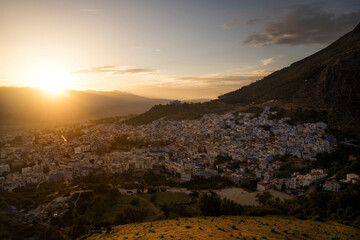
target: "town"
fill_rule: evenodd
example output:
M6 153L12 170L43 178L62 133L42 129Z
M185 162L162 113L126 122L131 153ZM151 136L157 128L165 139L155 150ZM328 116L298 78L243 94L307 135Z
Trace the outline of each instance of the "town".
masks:
M331 136L326 133L327 125L322 122L293 125L288 124L289 118L275 119L276 112L271 112L267 106L261 114L235 112L222 115L205 115L201 119L193 120L172 121L161 119L146 125L137 126L127 125L121 122L107 124L86 122L80 124L77 134L70 141L61 132L71 131L71 127L63 127L55 129L51 132L43 130L23 131L1 137L2 143L0 165L0 188L4 191L12 191L17 188L49 181L71 180L77 177L86 176L92 173L103 173L107 174L122 173L131 170L140 174L149 170L156 172L161 169L166 169L170 176L181 182L186 182L197 176L207 178L217 176L228 178L236 185L244 184L256 180L258 192L273 189L290 192L292 190L308 186L315 182L324 181L323 189L330 191L339 191L340 183L327 174L325 169L313 169L305 174L293 173L290 177L277 178L277 174L283 163L275 158L286 155L305 160L312 161L317 154L323 152L330 152L337 146ZM359 176L349 172L343 181L348 183L359 181Z

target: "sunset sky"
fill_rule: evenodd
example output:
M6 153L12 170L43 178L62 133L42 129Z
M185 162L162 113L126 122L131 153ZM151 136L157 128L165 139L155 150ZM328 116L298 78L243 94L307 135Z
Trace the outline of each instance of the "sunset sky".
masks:
M185 0L57 0L0 0L0 85L38 87L51 86L79 90L124 91L148 97L180 99L215 98L219 95L236 89L305 57L321 49L355 27L360 21L360 1L331 1L275 1Z

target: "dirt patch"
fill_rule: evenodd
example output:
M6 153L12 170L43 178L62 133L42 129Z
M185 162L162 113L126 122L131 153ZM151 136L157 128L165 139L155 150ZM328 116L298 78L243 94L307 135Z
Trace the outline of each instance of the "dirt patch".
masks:
M256 200L256 195L260 192L248 192L245 190L241 188L228 188L226 189L216 190L215 192L220 196L223 198L226 198L231 200L242 205L249 205L258 206L259 204ZM280 200L289 199L293 197L285 193L274 190L269 190L269 191L274 198L279 198Z

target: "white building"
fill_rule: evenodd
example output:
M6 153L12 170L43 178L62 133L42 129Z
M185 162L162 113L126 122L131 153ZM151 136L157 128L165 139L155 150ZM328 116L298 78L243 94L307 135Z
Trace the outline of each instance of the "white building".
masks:
M354 179L358 179L359 177L359 175L354 173L349 173L347 174L346 175L346 182L350 182Z
M6 172L10 172L10 168L9 164L1 164L0 167L0 175Z
M182 182L186 182L191 180L191 174L188 174L183 172L182 174L181 172L181 180Z
M258 182L257 185L257 190L260 191L265 191L270 189L271 187L270 183L268 182Z
M327 182L326 180L323 186L323 189L327 191L333 191L338 192L340 188L340 184L334 180L328 180Z

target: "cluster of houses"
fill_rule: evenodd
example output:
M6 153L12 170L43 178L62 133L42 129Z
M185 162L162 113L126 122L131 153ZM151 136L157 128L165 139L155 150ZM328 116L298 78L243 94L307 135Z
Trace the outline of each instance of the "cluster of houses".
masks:
M263 191L271 189L281 190L290 189L296 189L306 187L316 182L318 182L326 179L327 175L324 171L323 169L312 169L311 172L304 175L299 174L298 172L294 172L291 177L292 178L276 178L268 181L264 181L258 182L257 186L257 190L259 191Z
M195 176L205 177L220 176L228 178L237 184L245 183L253 179L259 181L258 190L265 190L270 188L281 189L294 189L309 185L315 181L326 178L326 174L320 169L314 169L307 175L294 174L290 179L276 179L275 176L282 163L274 160L274 156L279 155L290 154L299 158L308 159L314 158L317 153L331 150L333 146L325 132L326 124L321 122L315 123L308 123L292 126L287 123L288 117L279 120L271 118L275 113L266 108L258 117L252 113L230 113L223 115L206 115L197 120L170 121L161 119L146 125L136 126L127 125L122 123L98 124L91 122L86 122L78 126L82 134L68 141L61 133L69 129L63 127L50 130L25 131L2 137L3 145L0 156L0 177L0 187L4 190L11 191L15 188L33 184L39 184L45 181L72 180L74 177L85 176L91 173L122 173L131 169L135 173L141 174L149 170L156 171L166 170L181 181L189 181ZM127 136L128 141L144 141L147 145L125 151L113 150L99 153L98 149L109 149L115 137L120 135ZM20 143L13 140L16 136L21 139ZM220 161L224 157L228 161Z
M341 184L352 184L360 182L360 176L357 174L353 173L349 173L347 174L346 175L346 179L341 179L343 180L338 181L333 178L327 179L323 185L323 189L327 191L334 191L336 192L340 190L341 186Z

